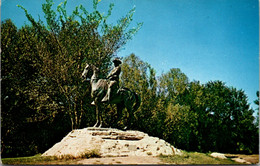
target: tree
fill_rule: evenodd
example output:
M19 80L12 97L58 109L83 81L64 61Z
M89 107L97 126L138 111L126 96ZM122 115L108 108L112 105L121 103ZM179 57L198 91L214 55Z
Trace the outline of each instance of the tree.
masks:
M176 103L177 103L181 102L182 98L182 96L184 93L188 85L188 78L184 73L183 74L179 68L171 68L170 71L165 74L161 74L163 75L158 79L160 80L160 84L159 93L165 98L166 102L173 101Z
M127 87L128 88L134 91L140 95L141 97L141 101L142 101L140 106L136 113L135 112L136 122L137 122L135 127L143 131L150 133L152 129L148 129L146 126L150 124L153 110L153 108L156 108L156 103L157 99L156 95L157 83L155 76L155 71L149 64L144 62L132 53L131 55L125 58L122 65L121 86Z
M190 125L191 131L189 138L190 137L189 143L190 142L189 150L196 151L203 151L203 147L205 143L205 139L203 138L203 134L206 130L205 126L206 126L207 119L206 110L205 89L204 85L201 85L199 81L194 81L189 83L186 91L185 92L183 99L184 103L190 107L190 115L189 113L190 119Z
M236 134L237 134L235 138L237 146L237 151L240 151L246 153L256 153L258 150L258 129L255 123L254 124L255 118L253 115L254 111L249 106L247 97L244 92L245 91L239 90L237 90L234 88L231 89L232 94L232 98L236 98L235 102L231 103L231 107L229 108L233 110L232 120L234 121L234 122Z
M41 116L34 111L31 106L35 102L29 98L31 97L28 92L30 89L30 83L35 80L39 68L38 64L39 60L39 56L35 55L36 50L33 43L37 42L34 36L33 29L27 26L19 29L13 24L11 20L7 20L1 24L1 36L2 50L1 54L2 58L2 92L1 99L2 103L1 126L2 131L1 140L1 151L3 156L7 155L16 156L22 153L26 155L30 155L30 151L34 151L35 142L33 140L34 134L30 131L34 126L30 126L32 117L38 117L42 122ZM26 132L32 136L26 140ZM28 144L30 145L28 149ZM35 56L28 56L33 55Z
M179 148L184 149L189 149L190 144L189 142L190 138L189 137L191 132L190 123L190 115L189 117L190 111L190 107L185 105L175 104L173 104L172 102L168 104L166 111L166 118L164 122L165 124L165 130L163 133L163 138Z
M256 122L256 126L259 127L259 92L258 90L256 93L257 98L254 102L258 107L256 110L257 111Z
M223 82L219 81L209 82L205 85L206 97L206 112L208 120L207 121L207 128L208 126L207 135L208 135L207 140L208 140L207 144L211 143L208 150L213 150L223 152L241 152L252 153L255 145L251 140L255 140L256 128L254 124L253 110L249 106L247 97L243 90L238 90L232 87L227 87ZM251 137L250 142L248 138L249 134Z
M173 68L165 74L163 74L159 79L159 90L158 94L160 98L164 100L164 110L166 115L164 121L164 125L163 138L170 142L179 148L189 149L190 142L189 144L191 130L190 125L190 106L186 105L183 101L185 92L187 91L188 83L188 77L178 68Z
M102 72L106 76L111 59L120 48L138 31L142 24L138 24L137 28L127 29L132 20L134 9L131 10L126 16L119 20L117 25L111 25L106 22L112 11L113 5L111 4L107 15L103 15L97 10L98 0L93 0L93 7L94 11L90 13L81 5L75 8L75 9L69 17L66 12L66 0L57 7L58 14L52 9L53 1L51 0L46 0L46 4L42 4L42 8L47 22L47 28L40 20L36 22L27 11L26 9L20 6L24 10L27 17L36 30L40 43L35 45L43 62L40 77L41 83L36 83L44 85L46 81L51 84L44 90L48 94L42 93L41 94L54 97L49 97L52 101L53 105L58 106L60 110L69 115L72 129L75 129L80 127L84 111L91 110L90 105L84 103L89 103L90 99L86 100L86 96L90 95L89 90L85 91L86 88L82 82L80 76L86 61L89 63L94 63ZM37 102L41 104L37 107L46 107L44 102ZM75 20L77 16L81 20L79 21Z
M66 12L66 1L57 6L57 11L53 10L53 1L47 0L42 6L47 24L44 24L42 20L37 21L30 15L26 9L20 6L25 12L26 16L31 23L19 29L9 20L2 22L1 26L2 60L2 84L3 86L1 98L3 102L1 122L2 120L2 132L1 147L2 155L10 157L13 156L30 155L44 151L55 143L65 135L69 130L90 125L94 123L94 109L90 105L90 87L88 83L82 81L80 77L81 73L86 62L93 63L99 67L104 75L106 75L111 62L110 61L120 49L140 28L142 24L138 24L137 28L127 28L132 20L133 14L135 9L130 10L127 14L118 21L116 25L106 23L113 9L113 4L111 4L107 15L103 15L97 10L98 0L93 0L93 12L89 12L81 5L76 8L69 17Z

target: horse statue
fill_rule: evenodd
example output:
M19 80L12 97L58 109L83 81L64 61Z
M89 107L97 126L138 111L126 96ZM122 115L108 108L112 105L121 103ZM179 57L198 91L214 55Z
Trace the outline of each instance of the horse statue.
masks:
M101 108L102 100L106 94L108 89L109 81L110 80L106 79L100 78L99 69L95 66L91 64L86 64L86 65L83 72L81 76L83 78L81 79L89 80L90 78L91 92L91 97L93 98L95 107L96 107L96 122L94 126L92 127L96 127L99 123L99 129L102 125L102 112ZM126 108L129 114L129 119L127 119L127 125L129 125L124 128L130 127L128 128L131 128L133 124L133 113L139 108L141 101L140 96L134 92L127 88L122 87L117 90L117 92L109 102L108 104L116 104L117 108L117 122L121 119L122 115L122 111L125 107Z

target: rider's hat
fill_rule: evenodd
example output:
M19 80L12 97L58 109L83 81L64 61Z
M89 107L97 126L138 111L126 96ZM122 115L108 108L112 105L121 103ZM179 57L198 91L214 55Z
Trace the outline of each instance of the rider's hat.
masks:
M121 64L122 62L119 58L115 58L113 61L114 64Z

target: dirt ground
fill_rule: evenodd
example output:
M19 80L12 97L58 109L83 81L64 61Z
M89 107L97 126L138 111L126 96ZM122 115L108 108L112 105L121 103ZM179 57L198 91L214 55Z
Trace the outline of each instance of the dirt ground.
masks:
M167 163L162 163L160 159L158 157L148 156L144 157L138 156L130 156L128 157L111 157L99 158L95 158L85 159L77 162L77 164L88 164L86 165L93 164L118 164L116 165L121 164L165 164Z
M159 157L148 156L144 157L140 156L131 156L127 157L112 157L96 158L84 159L77 162L76 164L83 164L90 165L95 164L99 165L106 164L110 165L111 164L118 164L116 165L125 164L131 165L134 164L166 164L168 163L163 163L159 158ZM234 154L224 154L232 158L236 158L245 160L251 164L258 164L259 162L259 155L252 155Z
M259 154L250 155L238 154L225 154L226 157L235 158L242 159L252 164L258 164L259 162Z
M245 159L247 161L253 164L255 164L259 163L259 155L244 155L244 158L243 155L240 156Z

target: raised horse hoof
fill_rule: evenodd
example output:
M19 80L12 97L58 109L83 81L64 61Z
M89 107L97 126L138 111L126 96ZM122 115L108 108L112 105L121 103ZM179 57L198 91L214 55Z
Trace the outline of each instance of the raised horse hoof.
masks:
M94 100L91 104L91 105L95 105L95 104Z

